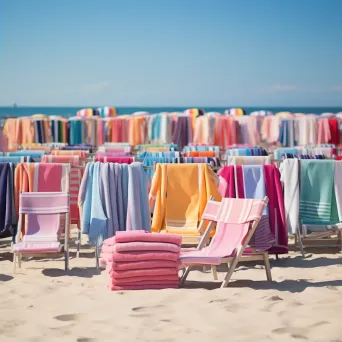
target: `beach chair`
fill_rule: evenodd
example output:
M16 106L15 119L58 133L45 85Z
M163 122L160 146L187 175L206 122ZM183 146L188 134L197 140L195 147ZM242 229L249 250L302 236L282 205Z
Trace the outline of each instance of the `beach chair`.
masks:
M70 205L69 194L66 192L24 192L20 194L19 203L19 216L17 242L13 246L13 255L14 271L15 273L17 263L20 268L22 256L29 257L60 257L61 253L64 252L65 262L65 270L68 270L69 258L68 240L69 238L69 224L65 224L65 231L61 232L61 216L64 215L66 216L65 222L69 222ZM18 243L18 237L22 231L23 225L25 226L25 233ZM64 246L59 240L64 234Z
M216 273L216 266L224 263L228 265L229 270L224 279L221 286L222 288L227 286L234 271L239 262L248 261L263 261L265 265L267 280L272 281L269 259L267 251L259 251L255 248L248 245L257 227L268 202L268 197L261 199L245 199L223 198L222 202L208 201L202 219L210 222L196 250L181 252L180 260L185 271L181 279L181 283L184 283L192 267L208 265L213 267L213 272ZM211 230L216 225L216 232L209 245L204 247L209 239Z

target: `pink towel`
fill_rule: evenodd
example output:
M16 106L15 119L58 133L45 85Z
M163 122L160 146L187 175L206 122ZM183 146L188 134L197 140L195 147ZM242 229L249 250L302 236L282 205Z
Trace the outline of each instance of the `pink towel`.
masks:
M112 237L107 239L103 241L103 246L113 246L117 241L115 236ZM126 231L122 233L126 233L124 234L129 235L135 236L137 232L138 233L148 233L144 230L135 230L133 231ZM120 234L120 232L116 232L116 235ZM129 241L127 242L131 242L133 241Z
M178 268L180 264L179 262L171 261L156 260L154 261L148 261L126 262L122 262L108 263L108 268L106 268L110 270L121 271L135 270L142 269L149 269L154 268L152 269L174 268Z
M37 175L37 192L56 192L61 191L61 182L63 174L63 164L53 163L35 163L35 175Z
M144 231L144 234L140 231L136 230L132 231L121 231L117 232L115 238L115 242L119 243L130 242L153 242L172 243L177 245L180 246L182 241L182 237L179 235L163 233L151 233Z
M155 252L137 252L115 253L110 254L112 253L105 254L104 252L102 259L104 259L108 261L121 262L126 262L149 261L161 260L170 261L178 261L179 255L175 253L167 252L163 252L157 251Z
M158 276L178 276L178 268L166 268L144 269L128 270L122 271L116 271L111 269L111 265L110 264L108 269L111 277L117 279L124 278L128 278L132 277L132 278L149 276L147 277Z
M131 286L125 285L118 286L110 285L109 288L110 290L115 291L121 291L140 290L150 290L169 289L178 289L179 285L177 284L165 284L161 285L129 285Z
M96 161L101 162L107 162L123 164L130 164L134 162L134 159L131 157L122 157L104 156L97 156L96 159Z
M45 163L69 163L73 166L80 166L80 156L66 155L44 155L43 158L42 162Z
M166 276L145 276L141 277L121 278L118 279L114 278L109 279L109 283L113 285L147 285L152 284L150 285L171 284L176 284L180 281L178 275L169 276L165 275Z
M176 253L180 253L180 248L178 245L170 243L147 242L146 242L129 242L125 243L117 243L115 246L116 252L142 251L162 251Z

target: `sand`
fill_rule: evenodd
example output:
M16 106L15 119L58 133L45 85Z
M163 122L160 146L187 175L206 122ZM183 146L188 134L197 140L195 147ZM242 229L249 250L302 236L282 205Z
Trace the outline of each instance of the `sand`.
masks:
M73 252L70 262L71 270L65 275L63 260L34 260L24 261L21 269L14 275L12 269L12 257L8 243L0 240L0 341L28 341L32 342L63 341L95 342L100 341L132 342L137 341L161 341L166 342L179 341L214 342L241 341L342 341L341 309L342 305L342 259L340 254L310 254L304 259L295 251L277 261L271 259L273 282L267 283L264 269L258 265L248 268L242 265L233 276L233 281L228 288L220 289L218 282L213 282L211 274L198 270L191 273L186 288L176 290L122 292L111 292L106 288L107 278L106 271L99 272L95 268L94 252L84 247L78 260ZM219 271L219 279L223 279L225 268Z

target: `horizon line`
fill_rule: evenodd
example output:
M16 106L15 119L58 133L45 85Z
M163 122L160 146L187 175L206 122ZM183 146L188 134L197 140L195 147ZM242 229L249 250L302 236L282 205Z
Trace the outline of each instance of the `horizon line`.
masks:
M102 107L107 106L117 108L119 107L124 108L139 108L143 107L154 108L160 108L164 107L169 108L199 108L204 107L229 108L247 108L251 107L253 108L258 107L281 108L288 108L292 107L301 108L315 108L319 107L323 108L331 108L342 107L342 104L338 105L234 105L189 105L115 105L117 106L111 105L23 105L15 107L12 105L4 105L0 104L0 108L47 108L51 107L60 108L83 108L92 107L90 108L98 107Z

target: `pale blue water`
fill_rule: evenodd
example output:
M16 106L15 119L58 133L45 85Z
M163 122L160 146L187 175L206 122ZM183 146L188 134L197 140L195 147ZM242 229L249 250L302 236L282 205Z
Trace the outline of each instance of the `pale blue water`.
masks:
M13 117L26 116L35 114L56 115L67 117L75 116L77 111L85 107L19 107L15 108L11 107L0 107L0 118L7 117ZM342 112L342 106L340 107L244 107L247 113L249 113L258 110L269 110L273 112L289 111L294 113L317 114L328 112L336 113L338 112ZM178 112L193 107L145 107L116 107L118 114L130 114L137 111L146 111L150 113L171 112ZM223 113L225 109L233 107L231 105L226 107L200 107L207 112L212 111ZM97 106L96 108L101 106Z

